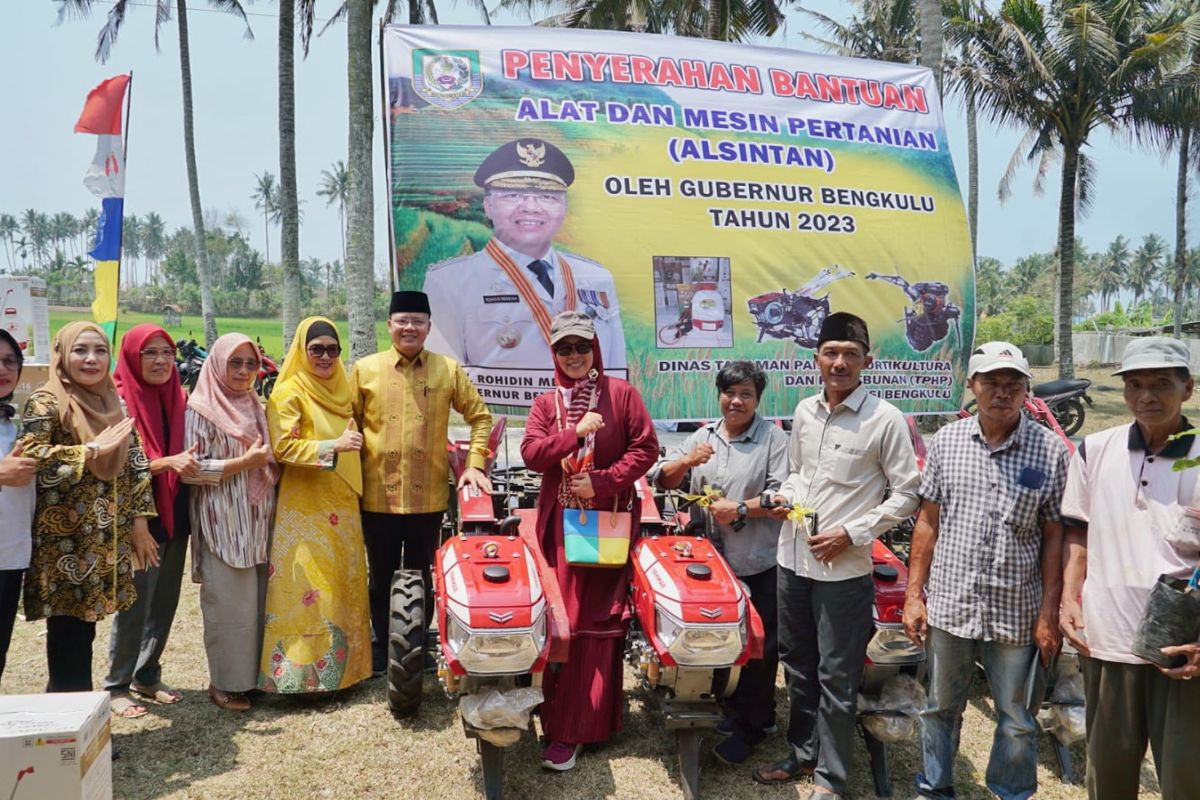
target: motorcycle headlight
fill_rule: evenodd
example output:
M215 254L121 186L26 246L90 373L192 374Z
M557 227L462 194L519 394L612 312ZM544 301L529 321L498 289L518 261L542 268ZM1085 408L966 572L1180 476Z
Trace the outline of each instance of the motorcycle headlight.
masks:
M902 625L888 624L877 624L877 629L867 648L867 656L873 663L883 665L902 665L920 663L926 659L924 648L913 643L904 632Z
M547 635L545 611L543 610L531 627L499 631L480 631L471 628L452 613L447 615L448 621L446 642L466 671L473 674L517 674L529 671L543 650Z
M658 639L680 666L731 666L743 652L745 641L745 620L734 623L684 623L656 605L656 627Z

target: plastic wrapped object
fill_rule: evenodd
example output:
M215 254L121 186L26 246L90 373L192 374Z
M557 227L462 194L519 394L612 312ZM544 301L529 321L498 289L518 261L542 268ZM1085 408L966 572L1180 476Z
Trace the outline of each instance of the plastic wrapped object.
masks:
M1132 654L1164 668L1180 667L1186 660L1182 656L1168 657L1161 652L1162 647L1195 642L1200 635L1200 591L1190 591L1187 581L1173 578L1167 575L1160 575L1149 596L1131 650Z
M1065 745L1070 745L1083 739L1086 733L1086 710L1083 704L1051 703L1039 710L1037 720L1041 728Z
M480 693L463 695L460 700L460 711L465 722L481 732L505 728L527 730L532 709L543 701L542 689L534 687L528 687L500 690L492 686Z
M884 685L877 700L873 702L867 698L860 697L859 705L862 725L873 737L882 742L893 743L911 738L917 730L917 717L926 704L926 692L919 682L909 674L901 673L888 680Z

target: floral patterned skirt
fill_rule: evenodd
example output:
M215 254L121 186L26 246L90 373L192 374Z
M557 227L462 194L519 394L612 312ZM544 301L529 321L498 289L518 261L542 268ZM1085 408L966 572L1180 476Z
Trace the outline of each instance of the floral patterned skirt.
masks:
M339 690L371 676L371 652L366 560L357 495L335 472L285 467L278 497L268 571L263 645L257 686L264 691L282 693L309 693Z

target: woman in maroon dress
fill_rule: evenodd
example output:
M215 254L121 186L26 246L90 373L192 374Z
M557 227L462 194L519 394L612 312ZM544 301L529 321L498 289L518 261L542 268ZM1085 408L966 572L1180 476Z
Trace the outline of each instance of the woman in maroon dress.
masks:
M538 501L537 532L545 557L556 573L570 621L571 643L567 662L546 674L540 716L549 745L543 754L543 767L560 771L572 769L581 745L605 741L622 727L622 654L629 613L630 568L604 568L568 565L564 549L562 514L564 506L611 509L614 502L631 511L633 520L640 520L640 506L633 484L653 466L660 452L648 411L636 390L624 380L604 376L600 349L590 317L567 310L554 317L550 330L557 389L536 398L527 421L521 451L525 464L544 475Z

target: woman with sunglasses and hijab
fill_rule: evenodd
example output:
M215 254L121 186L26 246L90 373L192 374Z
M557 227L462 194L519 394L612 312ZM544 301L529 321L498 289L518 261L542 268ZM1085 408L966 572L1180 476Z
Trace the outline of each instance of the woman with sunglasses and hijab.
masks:
M146 520L156 515L148 463L132 418L126 416L110 372L111 348L105 333L94 323L78 321L65 325L53 340L48 382L29 396L23 414L22 453L39 461L31 563L25 586L26 619L47 619L48 692L91 691L92 645L98 620L129 608L135 600L134 570L158 565L158 550Z
M168 332L148 322L134 327L123 335L113 379L129 416L133 418L149 463L156 515L147 524L158 548L159 565L134 573L137 598L131 607L117 614L112 627L109 651L109 671L103 686L111 694L110 707L115 716L130 718L144 716L146 708L132 699L131 692L156 703L171 704L182 701L182 693L161 681L161 661L178 603L189 530L186 489L181 481L198 475L201 466L192 449L184 447L184 416L186 401L175 364L175 347Z
M23 356L17 342L6 330L0 329L0 455L0 517L0 680L3 676L7 652L18 608L22 579L29 564L32 545L32 522L35 504L36 460L23 455L22 446L18 445L19 421L11 401L22 370Z
M561 772L572 768L582 745L605 741L622 727L623 648L630 611L628 605L629 568L598 568L568 564L564 541L563 508L628 509L632 520L640 519L640 504L633 484L653 466L660 452L650 416L640 395L628 382L603 375L602 357L591 317L575 311L564 311L552 319L549 335L554 360L556 389L538 397L530 411L520 451L526 465L543 474L537 505L537 534L547 561L555 571L569 616L571 637L568 659L557 671L546 672L540 716L549 745L543 753L543 767Z
M342 361L338 334L330 319L315 316L300 322L267 407L273 452L283 467L271 547L265 623L258 687L274 693L328 693L354 684L371 676L371 649L365 554L359 505L363 487L359 454L363 440L352 419L352 390Z
M199 584L205 648L210 674L209 697L218 707L233 711L248 711L251 702L244 693L256 687L269 540L278 471L270 451L268 426L263 408L252 388L259 366L259 350L244 334L232 333L219 337L210 349L188 401L184 444L202 458L199 474L184 479L191 484L189 503L193 536L192 579Z

